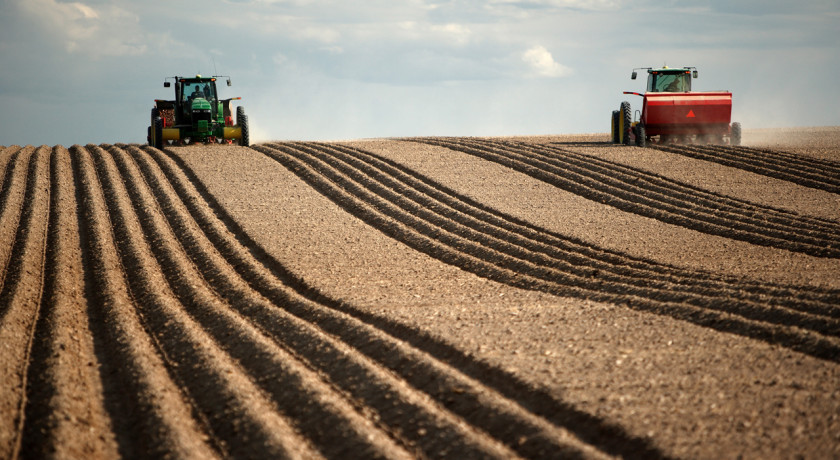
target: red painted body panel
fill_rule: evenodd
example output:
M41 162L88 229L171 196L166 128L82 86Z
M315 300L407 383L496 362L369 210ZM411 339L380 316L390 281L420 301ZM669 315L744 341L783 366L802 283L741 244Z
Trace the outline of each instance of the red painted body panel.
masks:
M731 119L732 93L728 92L649 92L644 95L641 119L645 126L647 136L682 134L727 134L729 130L729 124Z

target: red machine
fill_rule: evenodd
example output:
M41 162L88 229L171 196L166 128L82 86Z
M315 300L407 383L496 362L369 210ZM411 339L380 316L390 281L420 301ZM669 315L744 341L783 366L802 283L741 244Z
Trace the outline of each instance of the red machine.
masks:
M636 145L644 147L647 142L670 143L704 143L740 145L741 137L741 128L739 123L730 123L732 102L732 93L727 91L699 92L691 92L691 79L697 77L697 70L693 67L686 67L675 69L665 67L660 69L642 68L649 72L646 93L623 92L643 97L641 116L634 117L629 102L621 102L620 109L612 112L612 132L613 142L629 145L634 141ZM637 68L631 73L631 79L637 79Z

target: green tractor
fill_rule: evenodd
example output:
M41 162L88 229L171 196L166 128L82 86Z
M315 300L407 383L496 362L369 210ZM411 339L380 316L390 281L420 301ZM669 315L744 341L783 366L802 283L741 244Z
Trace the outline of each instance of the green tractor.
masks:
M148 129L147 139L150 146L161 149L165 144L218 143L237 143L242 146L249 146L249 134L248 119L241 105L236 108L235 124L232 116L231 101L242 99L238 97L219 100L216 88L216 79L221 76L207 77L197 75L193 77L167 77L175 81L175 100L155 100L155 106L151 111L151 124ZM164 87L171 87L171 81L164 81ZM231 79L227 76L227 86L231 86Z

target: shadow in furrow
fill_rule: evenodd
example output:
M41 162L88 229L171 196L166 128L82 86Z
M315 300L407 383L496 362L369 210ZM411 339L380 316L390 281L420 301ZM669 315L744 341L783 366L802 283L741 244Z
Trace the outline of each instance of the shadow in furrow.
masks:
M11 152L2 152L9 155L5 158L3 166L4 170L2 180L0 183L0 216L3 216L9 212L7 208L8 204L9 194L13 188L12 179L17 164L21 154L21 149L17 149ZM0 218L0 222L2 222L2 218Z
M92 344L89 340L89 326L85 320L84 278L80 247L76 199L69 151L61 146L55 146L51 158L49 229L44 271L45 282L40 315L36 328L27 381L24 434L20 458L108 458L117 456L116 446L111 435L110 423L101 404L102 389L96 385L97 376Z
M213 228L213 224L199 218L201 230L215 240L224 257L215 256L198 241L206 237L192 233L183 220L188 216L174 210L177 206L165 192L167 187L158 181L148 164L146 155L138 154L134 156L140 162L143 172L153 189L176 233L190 256L204 272L214 273L214 288L229 302L231 306L265 335L274 338L280 346L287 348L297 359L307 363L330 380L332 384L351 399L355 398L360 406L366 406L377 412L384 430L393 430L401 438L432 456L444 445L452 455L465 458L489 456L460 439L458 424L427 412L414 396L404 394L399 383L368 364L351 348L343 346L311 324L287 313L293 303L299 309L305 309L301 298L296 299L272 278L267 270L260 271L246 262L242 255L230 249L236 244L226 244ZM319 440L328 449L341 449L346 444L335 438L334 428L327 435L332 439L321 439L317 428L329 421L314 414L298 414L302 425L311 425L312 439ZM306 406L292 405L288 410L295 412L306 410ZM418 428L426 433L418 436ZM233 271L235 266L239 273Z
M114 242L113 228L105 202L105 197L88 149L97 148L73 146L71 150L82 251L89 322L91 326L95 353L99 360L105 407L110 417L120 456L127 458L195 457L214 458L227 455L217 442L212 447L205 442L214 443L215 439L205 434L196 425L195 409L173 384L158 352L150 342L150 336L139 322L125 278L128 274L121 264Z
M840 237L840 221L799 214L793 211L765 206L745 200L731 197L679 182L657 174L570 150L539 144L532 144L521 142L505 142L505 145L513 145L523 151L533 152L539 158L560 159L564 160L579 159L579 163L590 165L595 170L619 177L625 182L645 189L645 194L653 193L666 198L673 196L672 201L678 205L688 202L694 205L698 210L703 209L714 214L724 213L729 219L751 225L783 232L796 232L809 235L813 232L817 236L828 242ZM492 141L481 141L488 145L497 145Z
M764 289L758 294L751 294L743 285L715 283L713 278L697 272L686 278L672 275L662 276L662 271L649 268L667 269L650 263L643 269L639 268L640 261L625 259L624 263L603 263L585 255L580 249L540 243L548 233L537 233L535 239L524 236L521 228L512 225L510 220L498 219L474 208L469 209L465 200L457 200L455 195L442 196L437 189L411 180L396 169L386 170L373 167L374 157L358 151L339 146L294 144L296 148L330 165L345 174L358 184L401 208L406 214L395 214L369 200L369 204L396 219L405 222L416 216L464 239L476 242L495 251L485 261L500 264L498 254L503 254L531 265L507 265L511 270L525 272L548 281L559 281L565 278L565 283L589 290L612 289L613 293L692 303L705 308L716 302L731 303L733 299L743 299L740 309L746 317L762 319L768 316L768 308L762 304L767 300L772 305L784 305L800 312L790 312L785 308L775 308L778 321L820 331L840 329L833 321L840 317L840 310L833 305L801 299L792 302L792 289ZM455 240L450 245L482 259L481 254ZM446 242L446 237L439 234L426 234ZM330 174L319 164L312 165L324 174ZM343 182L341 177L331 176L334 182ZM761 300L762 306L755 305L755 300ZM812 313L805 317L800 313Z
M561 273L554 279L537 277L531 272L519 270L521 266L509 265L506 257L492 255L492 249L480 246L470 241L456 238L450 244L443 241L451 237L409 213L398 214L392 205L379 197L367 204L364 199L372 195L361 186L348 181L323 164L306 166L305 161L314 162L310 155L297 151L291 146L283 146L281 151L263 147L256 147L294 172L339 205L376 228L414 248L446 262L488 278L519 287L544 291L556 294L629 305L636 309L658 313L693 322L725 332L730 332L786 346L824 359L835 360L840 357L840 348L833 325L836 320L801 314L797 320L818 330L813 332L785 325L785 321L796 315L792 311L771 306L762 309L760 305L735 305L738 316L732 315L732 303L723 301L702 303L695 305L670 300L665 293L646 296L621 294L623 287L593 284L579 285L573 278ZM469 247L486 253L485 259L465 252Z
M623 177L619 172L627 167L616 164L605 170L599 164L606 161L583 157L579 154L566 152L562 154L556 152L550 157L530 151L539 148L529 144L524 147L503 142L444 138L419 138L407 140L448 148L498 163L585 198L626 211L706 233L822 257L840 257L840 226L836 221L818 231L802 228L787 211L769 210L758 211L745 209L734 200L719 196L704 207L702 195L713 195L688 186L639 171ZM768 222L774 219L786 219L789 223L782 227ZM564 157L570 155L579 157L573 161ZM723 202L732 202L723 207Z
M570 264L584 275L601 277L603 273L608 273L630 282L637 280L647 286L653 281L672 287L677 284L680 289L711 296L718 295L725 299L738 298L780 305L827 317L840 318L840 292L799 286L783 286L667 265L596 247L585 242L549 231L491 209L436 182L381 156L356 148L339 144L294 144L308 152L321 151L319 158L343 162L363 172L368 180L375 180L390 189L447 219L459 222L475 230L496 236L501 240L514 244L540 255Z
M573 433L584 441L612 454L634 457L661 458L662 454L646 441L628 436L622 429L556 400L541 389L531 387L505 372L480 362L449 345L422 332L411 329L389 320L365 313L351 306L327 297L290 272L253 241L224 210L185 163L175 155L167 152L168 156L186 176L200 195L238 242L246 250L277 279L313 303L309 309L291 305L294 314L341 338L350 345L391 369L434 398L442 400L445 406L502 441L522 455L533 457L555 452L541 447L548 439L528 439L522 446L516 429L522 422L513 419L514 425L501 426L498 418L499 414L485 414L472 394L444 391L451 386L435 387L434 381L428 381L429 372L440 375L433 364L402 354L405 342L484 384L490 379L490 387L516 403L523 409ZM229 258L223 247L231 243L213 240L215 245ZM265 287L255 286L270 299L275 295ZM167 171L168 165L158 159L160 165L173 182L172 171ZM330 311L341 311L356 319L351 321ZM371 326L380 331L373 335L365 328ZM192 200L182 198L186 205L193 206ZM176 185L178 192L188 198L184 190ZM359 320L368 326L353 325ZM479 416L469 412L477 409ZM277 303L282 305L283 299L277 299Z
M92 151L95 164L101 180L123 265L131 275L127 281L130 291L137 301L138 313L149 336L154 339L172 377L193 402L197 418L205 422L230 455L242 458L293 458L312 454L305 441L298 438L265 397L208 335L204 328L194 322L179 301L178 294L190 296L196 306L212 301L207 293L196 291L174 293L164 275L171 266L161 266L150 252L151 248L165 247L167 243L161 235L145 234L140 217L136 215L124 183L128 178L120 177L110 154L100 147L92 147ZM202 279L192 273L180 273L178 279L186 282L200 284ZM220 325L215 330L224 329L226 325Z
M159 262L166 278L187 313L232 357L241 365L250 378L274 400L280 412L294 420L298 429L328 457L346 457L352 453L368 458L380 458L386 450L393 455L400 450L381 436L375 437L361 428L364 420L355 414L355 409L343 403L310 371L301 367L282 345L271 342L263 331L268 324L257 321L251 322L236 312L265 308L266 300L242 288L236 280L231 280L226 264L202 238L177 210L181 204L167 199L163 187L142 158L133 157L113 146L110 150L125 182L140 224L149 240L159 242L150 248ZM284 331L279 336L288 336L290 332Z
M55 443L51 436L54 430L55 421L50 419L54 409L52 402L58 392L50 378L50 360L54 347L55 305L53 301L56 291L57 270L62 269L56 265L60 257L57 238L58 214L59 179L56 165L56 153L50 155L51 171L50 183L52 200L51 199L44 273L44 292L40 309L41 320L36 323L28 372L26 392L27 396L21 453L21 458L46 458L55 448Z
M0 427L3 432L4 441L10 441L11 445L4 443L0 446L0 455L7 455L13 458L20 454L25 426L25 411L28 395L26 390L29 386L30 367L36 332L40 317L44 288L44 270L51 200L49 180L50 174L49 148L41 146L29 158L20 211L16 230L7 265L4 269L5 276L0 295L0 344L4 345L3 355L0 359L0 372L9 377L10 388L0 394L0 406L4 414Z
M10 295L8 292L15 282L9 283L8 278L14 268L15 254L23 243L19 238L19 234L27 229L20 226L26 204L27 189L32 186L30 177L34 167L32 158L34 154L31 148L23 152L24 157L22 159L20 150L14 154L7 165L2 191L0 191L0 268L0 293L6 292L6 296ZM0 302L0 322L11 306L10 301Z
M655 149L715 163L794 183L806 187L827 191L833 193L840 193L840 163L797 155L780 151L743 147L684 145L650 145Z

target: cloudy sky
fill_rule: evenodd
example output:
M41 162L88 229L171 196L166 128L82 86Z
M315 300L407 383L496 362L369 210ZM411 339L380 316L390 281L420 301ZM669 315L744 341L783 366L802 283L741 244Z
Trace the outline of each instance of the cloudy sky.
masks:
M176 75L231 75L233 87L220 86L223 97L240 96L250 119L254 140L318 140L425 135L496 135L609 132L609 114L626 98L637 107L641 99L620 94L623 90L642 91L644 80L629 80L633 67L696 66L700 74L694 89L724 89L734 92L733 119L748 128L840 125L840 2L833 0L715 0L704 2L681 0L187 0L169 1L95 0L0 0L0 145L144 142L153 100L173 98L172 89L163 87L164 77Z

